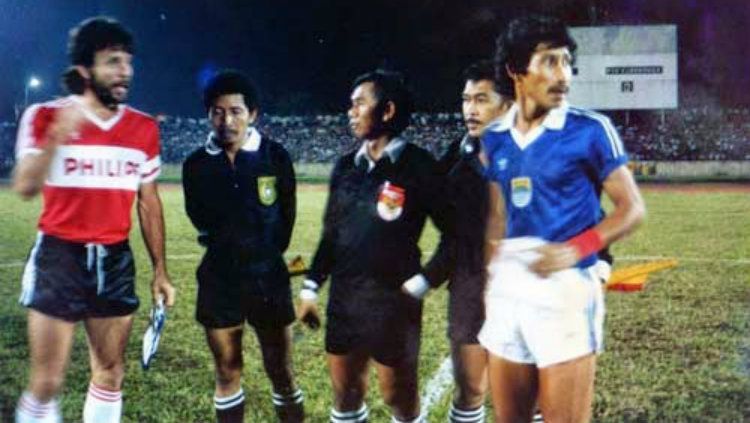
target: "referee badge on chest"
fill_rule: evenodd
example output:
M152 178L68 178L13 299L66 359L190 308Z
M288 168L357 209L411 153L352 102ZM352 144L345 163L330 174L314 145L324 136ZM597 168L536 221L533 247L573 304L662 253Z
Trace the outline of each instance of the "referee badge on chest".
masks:
M405 189L386 181L381 190L378 198L377 207L378 214L384 221L393 221L397 219L401 216L406 197L405 193Z
M511 180L511 199L512 203L515 207L522 208L528 206L531 201L533 192L533 187L531 178L527 177L516 177Z
M266 206L270 206L275 202L277 197L276 186L276 176L259 176L257 179L257 183L258 195L260 203Z

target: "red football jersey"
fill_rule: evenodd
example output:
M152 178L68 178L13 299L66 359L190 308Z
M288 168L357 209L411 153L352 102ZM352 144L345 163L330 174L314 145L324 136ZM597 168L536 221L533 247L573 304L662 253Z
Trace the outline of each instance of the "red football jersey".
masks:
M58 147L51 163L49 174L43 189L43 208L39 222L39 229L44 233L75 242L110 244L127 239L131 224L131 213L132 205L140 184L154 181L160 172L159 131L155 120L148 115L124 105L120 105L115 116L105 121L86 108L77 97L72 96L31 106L24 114L20 123L16 148L17 161L27 154L39 153L46 139L45 135L58 110L69 106L81 108L86 119L77 132L69 140Z

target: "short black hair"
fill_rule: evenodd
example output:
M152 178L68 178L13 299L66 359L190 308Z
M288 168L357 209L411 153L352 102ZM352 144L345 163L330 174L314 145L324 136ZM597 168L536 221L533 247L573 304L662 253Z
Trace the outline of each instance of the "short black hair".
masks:
M508 71L515 74L525 74L531 58L537 47L541 44L546 44L550 48L567 47L574 57L577 48L577 44L570 34L566 25L560 20L552 16L540 15L528 15L512 20L496 41L495 64L496 79L502 83L501 89L503 93L509 90L513 94L513 84L511 79L507 77Z
M249 111L253 111L259 109L257 91L253 83L249 77L240 71L234 70L222 70L211 78L203 91L203 101L206 111L210 110L216 99L224 95L235 94L242 94L244 103Z
M395 113L393 119L383 124L382 130L393 137L397 136L409 126L411 115L414 109L414 104L413 95L406 82L404 75L400 72L381 69L376 70L362 74L355 79L352 86L352 90L361 85L368 82L373 84L375 97L378 103L375 109L376 117L376 122L382 122L382 117L388 102L392 102L395 107Z
M108 48L118 48L131 54L134 53L133 37L129 31L121 24L113 18L99 16L86 19L71 30L69 35L68 50L69 57L73 65L82 65L88 67L93 65L95 53Z
M501 95L506 95L499 89L501 88L500 83L497 79L493 61L488 60L481 60L468 66L463 72L464 81L472 81L476 82L484 80L492 82L494 91Z

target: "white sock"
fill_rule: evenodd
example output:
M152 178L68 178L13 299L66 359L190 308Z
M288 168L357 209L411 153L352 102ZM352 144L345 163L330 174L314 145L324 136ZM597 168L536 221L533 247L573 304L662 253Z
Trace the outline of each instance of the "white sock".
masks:
M16 410L15 423L61 423L61 418L58 402L54 399L44 404L40 402L29 392L24 392L18 402Z
M122 408L122 393L120 390L114 391L98 386L93 383L90 383L83 411L83 423L120 423Z

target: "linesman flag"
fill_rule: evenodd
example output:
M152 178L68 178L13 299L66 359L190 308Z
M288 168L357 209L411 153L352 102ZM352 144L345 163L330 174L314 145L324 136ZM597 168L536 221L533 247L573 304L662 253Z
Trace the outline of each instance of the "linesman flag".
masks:
M166 313L162 297L161 299L160 297L156 304L152 307L150 319L150 323L143 337L142 358L141 364L144 370L148 370L151 362L157 351L161 335L166 319Z

